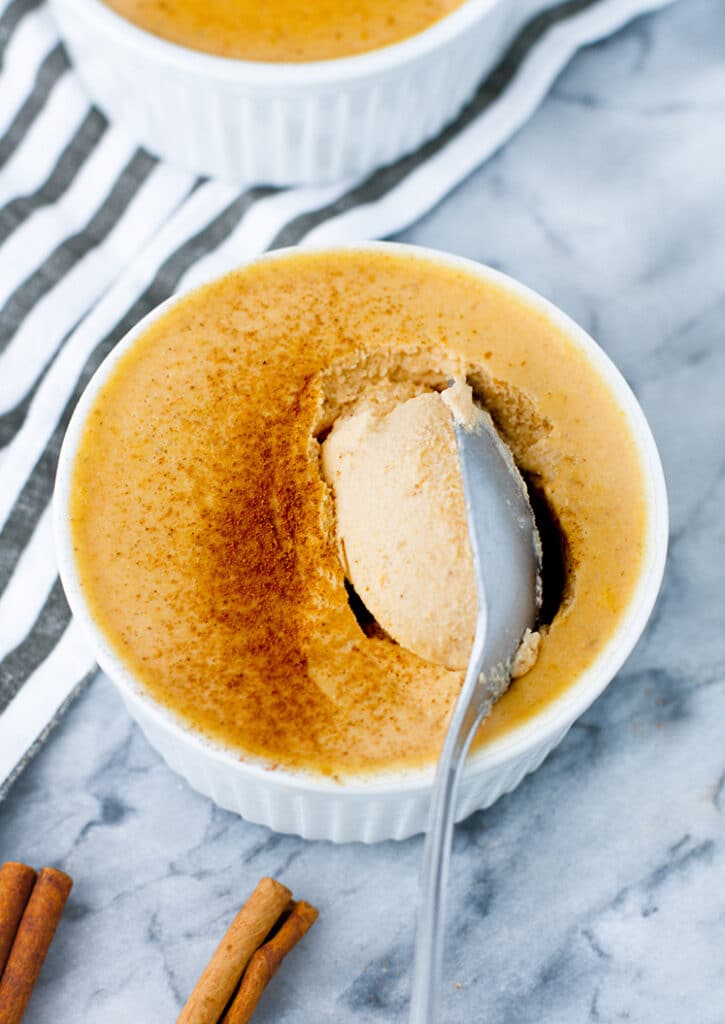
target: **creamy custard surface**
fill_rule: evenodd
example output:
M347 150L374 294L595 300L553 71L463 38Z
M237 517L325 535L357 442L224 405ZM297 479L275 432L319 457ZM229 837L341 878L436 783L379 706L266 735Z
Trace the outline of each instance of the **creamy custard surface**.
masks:
M144 30L182 46L220 56L255 61L280 62L301 62L333 59L375 50L400 41L425 29L461 5L465 0L398 0L393 4L377 0L351 0L342 4L337 0L267 0L263 3L234 0L180 0L171 4L165 0L104 0L109 7Z
M384 381L437 390L453 372L464 372L488 408L531 485L542 493L565 538L565 585L560 608L543 632L537 664L499 701L476 741L483 745L536 714L571 685L606 645L634 593L645 546L646 516L641 465L626 419L590 362L552 321L503 288L413 254L346 252L290 255L252 265L191 294L161 316L120 359L92 406L74 465L71 528L81 582L97 624L149 693L193 728L237 751L240 757L341 777L425 764L436 756L464 673L428 663L374 630L366 632L352 609L336 544L334 499L320 472L320 445L341 410Z

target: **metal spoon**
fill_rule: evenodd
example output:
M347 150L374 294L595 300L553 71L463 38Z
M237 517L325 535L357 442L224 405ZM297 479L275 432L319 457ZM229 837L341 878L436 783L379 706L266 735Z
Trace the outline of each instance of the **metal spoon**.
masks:
M465 680L451 719L437 767L429 814L420 889L420 904L409 1024L435 1024L444 941L445 903L457 793L469 747L481 722L510 684L512 661L527 628L534 626L540 601L541 544L525 486L509 450L498 434L487 413L473 429L465 429L454 419L465 496L468 525L477 585L478 613L474 642Z

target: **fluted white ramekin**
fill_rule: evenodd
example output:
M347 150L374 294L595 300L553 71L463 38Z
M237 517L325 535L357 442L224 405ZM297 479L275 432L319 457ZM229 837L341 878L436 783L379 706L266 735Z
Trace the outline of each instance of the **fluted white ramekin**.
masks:
M51 0L51 7L75 65L92 98L111 119L127 126L134 137L151 151L193 171L228 181L277 185L322 183L363 175L414 150L456 116L515 31L518 0L471 0L426 30L399 43L357 56L298 64L244 61L205 54L160 39L119 16L100 0Z
M69 505L72 470L85 422L99 392L121 356L179 298L172 298L145 317L112 351L90 381L72 416L60 455L54 499L54 518L60 573L71 608L94 648L100 665L118 687L128 709L150 741L172 768L221 806L275 830L340 842L402 839L424 830L434 768L360 778L343 783L239 760L238 755L196 733L148 695L96 625L80 584L69 527ZM421 248L385 243L369 243L352 247L358 250L399 252L465 271L506 289L555 322L576 347L581 349L615 398L627 420L641 460L647 515L645 552L636 588L613 636L592 665L561 696L528 721L473 753L464 774L457 816L459 820L513 789L562 740L569 728L611 681L629 654L645 626L659 590L666 556L668 525L667 502L663 472L653 437L634 395L617 369L593 340L567 316L542 297L499 272L464 259ZM282 250L263 259L286 259L296 250Z

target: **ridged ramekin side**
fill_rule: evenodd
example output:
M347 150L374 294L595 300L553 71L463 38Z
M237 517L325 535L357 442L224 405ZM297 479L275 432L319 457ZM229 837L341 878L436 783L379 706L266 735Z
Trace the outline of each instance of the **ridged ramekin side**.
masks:
M248 821L268 827L277 832L295 834L307 839L322 839L340 843L354 842L373 843L391 839L402 840L425 831L430 793L428 789L396 789L394 784L382 791L372 787L369 792L348 791L344 785L313 791L302 778L299 789L276 783L272 771L259 780L246 777L226 761L213 759L199 746L198 737L187 740L175 730L165 728L156 715L145 713L145 697L129 700L122 690L127 708L148 739L172 769L184 777L190 786L226 809L239 814ZM533 747L498 764L467 773L462 784L457 819L462 820L477 810L484 809L515 788L527 774L535 770L566 734L572 723L568 722L555 734L542 740Z
M329 75L306 80L298 74L303 65L284 65L279 77L260 75L258 66L185 51L147 35L145 46L135 45L133 32L114 30L120 19L110 11L102 17L88 0L51 0L53 12L76 69L92 98L111 120L124 125L145 148L197 173L233 182L260 182L274 185L311 184L362 176L417 149L456 116L500 55L510 21L505 15L507 5L499 2L489 5L467 31L442 40L440 45L404 60L395 59L396 46L377 52L376 57L390 52L390 63L377 61L370 68L361 57L358 71L335 77L335 65L351 62L328 61ZM211 61L224 65L225 74L210 74ZM285 82L284 68L294 69L296 81ZM183 60L167 59L168 50L178 51Z

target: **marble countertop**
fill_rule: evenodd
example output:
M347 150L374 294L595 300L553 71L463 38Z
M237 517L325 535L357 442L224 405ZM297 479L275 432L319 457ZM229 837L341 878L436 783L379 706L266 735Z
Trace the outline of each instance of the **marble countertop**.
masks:
M536 774L488 811L475 814L456 831L443 1021L500 1024L616 1024L723 1024L725 1018L725 517L725 66L725 5L719 0L685 0L577 56L539 112L507 147L402 238L491 262L552 298L597 337L631 381L652 424L663 457L671 499L672 543L664 590L648 630L625 669ZM272 834L217 809L169 771L132 724L109 682L96 679L12 790L0 813L0 857L61 865L77 879L73 896L26 1018L27 1023L172 1021L235 909L261 874L274 874L322 909L320 922L273 982L254 1021L282 1024L373 1024L405 1020L421 842L341 847Z

